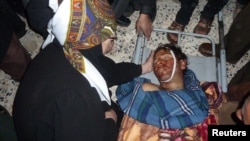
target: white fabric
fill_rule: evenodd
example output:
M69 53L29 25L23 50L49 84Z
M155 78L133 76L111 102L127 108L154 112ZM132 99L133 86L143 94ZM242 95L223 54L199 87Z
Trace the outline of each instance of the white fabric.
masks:
M175 55L171 49L170 52L174 60L173 71L172 69L171 77L168 79L164 81L161 82L170 82L168 81L172 80L173 77L176 69L176 59Z
M92 87L95 87L98 92L99 96L102 102L103 101L107 101L110 106L111 104L111 100L109 95L108 88L106 82L102 76L99 72L91 63L88 59L84 58L85 64L86 73L82 73L82 75L84 75L88 80Z
M49 43L53 42L54 38L58 38L57 39L61 45L63 45L66 39L67 34L68 30L69 22L70 18L71 0L63 0L59 7L57 6L59 5L55 4L55 1L57 2L57 0L51 0L50 1L49 3L51 8L56 12L50 21L49 20L48 27L47 31L48 29L49 34L45 40L42 46L42 49L46 47Z
M58 7L58 0L49 0L49 6L53 11L55 13Z

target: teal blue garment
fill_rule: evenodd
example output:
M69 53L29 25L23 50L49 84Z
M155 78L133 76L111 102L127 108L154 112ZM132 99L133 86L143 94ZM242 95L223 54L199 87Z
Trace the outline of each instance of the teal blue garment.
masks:
M137 120L144 123L156 126L163 129L180 129L200 123L208 116L208 102L204 92L200 86L200 82L197 79L194 73L190 70L186 70L184 74L184 79L185 89L180 90L168 91L164 90L150 91L143 91L142 86L143 82L149 82L150 80L140 77L136 78L132 81L118 86L116 91L117 101L124 113Z

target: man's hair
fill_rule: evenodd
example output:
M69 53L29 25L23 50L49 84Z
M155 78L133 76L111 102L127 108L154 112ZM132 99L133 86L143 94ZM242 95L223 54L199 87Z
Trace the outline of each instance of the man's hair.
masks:
M162 50L166 50L164 51L168 50L172 50L177 60L187 60L187 55L182 52L181 48L174 44L159 44L159 45L155 51L155 55L158 51Z

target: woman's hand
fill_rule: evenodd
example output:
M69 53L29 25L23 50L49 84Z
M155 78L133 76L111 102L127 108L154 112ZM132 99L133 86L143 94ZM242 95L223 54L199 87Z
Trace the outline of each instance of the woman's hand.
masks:
M110 118L114 120L116 124L117 120L117 116L114 110L113 109L109 109L111 110L105 112L105 117L106 119Z
M114 45L114 42L115 38L110 38L102 42L102 48L103 54L105 54L111 51Z
M145 63L144 63L140 66L142 66L142 74L148 73L152 71L153 69L153 61L154 51L152 51L149 56L146 60Z

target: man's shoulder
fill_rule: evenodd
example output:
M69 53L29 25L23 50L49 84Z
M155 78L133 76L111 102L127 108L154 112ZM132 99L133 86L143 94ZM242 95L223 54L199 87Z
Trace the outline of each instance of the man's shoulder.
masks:
M145 91L154 91L159 90L159 85L154 84L149 82L145 82L144 84L143 82L142 89Z

